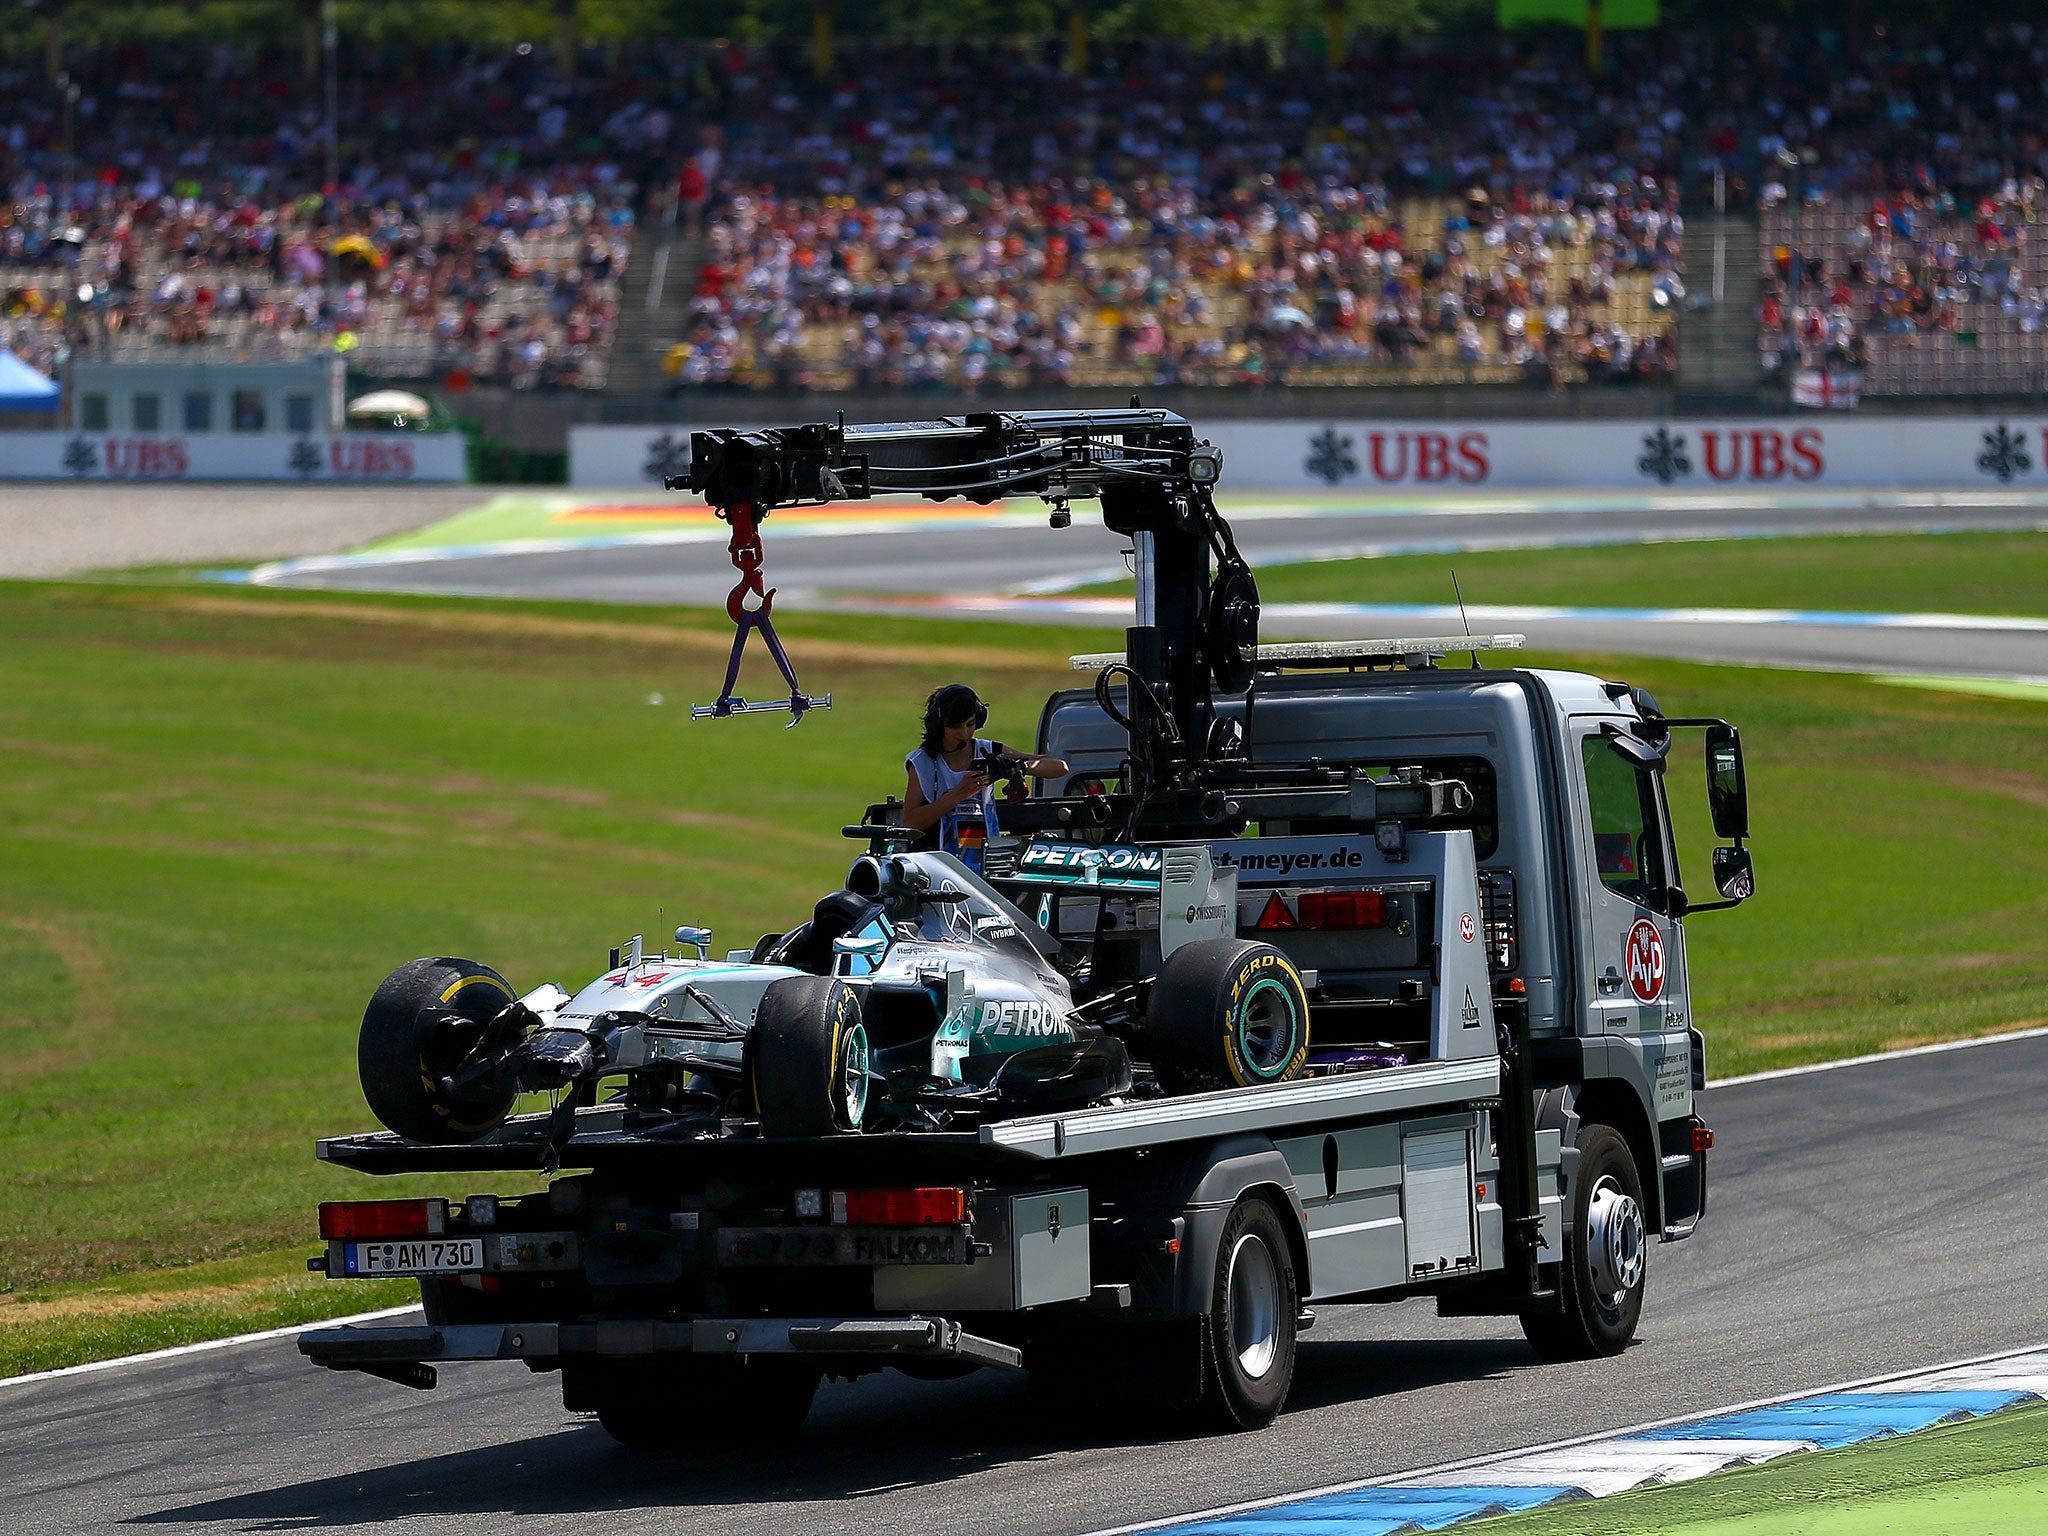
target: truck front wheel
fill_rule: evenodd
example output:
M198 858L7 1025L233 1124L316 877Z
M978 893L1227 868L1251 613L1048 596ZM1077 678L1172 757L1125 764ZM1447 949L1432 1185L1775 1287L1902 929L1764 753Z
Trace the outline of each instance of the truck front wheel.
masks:
M1649 1237L1644 1210L1640 1173L1626 1139L1612 1127L1586 1121L1581 1125L1576 1142L1579 1153L1556 1301L1522 1312L1523 1333L1543 1358L1557 1360L1617 1355L1635 1334L1644 1298Z
M1205 1398L1206 1415L1222 1429L1257 1429L1269 1424L1279 1414L1290 1388L1295 1361L1300 1295L1290 1246L1281 1218L1269 1200L1250 1194L1237 1203L1226 1222L1219 1241L1207 1325L1209 1376Z

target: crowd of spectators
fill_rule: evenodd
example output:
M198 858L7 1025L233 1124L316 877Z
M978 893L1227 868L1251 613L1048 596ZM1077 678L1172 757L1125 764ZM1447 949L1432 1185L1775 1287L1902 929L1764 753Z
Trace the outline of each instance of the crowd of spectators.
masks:
M118 355L207 346L258 359L360 349L376 371L551 384L601 384L637 202L637 175L670 126L644 110L599 112L600 91L574 91L523 56L414 57L406 68L349 79L332 180L321 119L293 66L222 50L181 70L116 54L83 61L73 76L79 97L66 114L27 67L0 73L0 91L27 105L0 127L0 172L9 198L0 219L0 319L8 344L42 367L64 346Z
M1683 120L1672 71L1648 66L1596 90L1563 49L1502 37L1482 47L1411 49L1401 71L1374 54L1343 70L1275 70L1263 51L1148 51L1078 82L1015 50L957 58L947 67L896 59L823 99L755 59L731 74L732 109L688 173L713 188L689 331L667 360L680 385L845 383L859 388L1149 381L1247 384L1371 377L1428 367L1449 377L1642 378L1670 370L1669 308L1683 293L1674 175Z
M1514 33L1361 45L1341 68L1249 48L1158 43L1101 51L1091 73L1070 79L1050 46L860 47L822 84L802 51L682 43L616 51L566 77L541 52L450 48L347 56L335 167L297 57L217 50L172 61L124 50L68 61L77 96L68 106L35 68L0 68L13 109L0 127L0 340L45 366L61 347L228 347L254 357L354 346L386 372L590 387L603 383L634 220L673 207L687 265L668 270L688 318L663 361L676 387L1002 388L1014 384L1366 382L1402 378L1637 382L1673 372L1675 320L1688 301L1682 188L1701 193L1716 168L1765 218L1762 349L1789 330L1807 356L1846 362L1883 340L1954 330L1981 305L2030 335L2042 326L2042 279L2029 254L2042 205L2048 29L2003 25L1932 38L1747 29L1738 37L1667 31L1610 36L1607 69L1589 77L1574 39Z
M1757 200L1763 237L1758 347L1767 365L1840 373L1957 337L1974 348L1996 335L2023 340L2041 362L2047 276L2038 228L2048 209L2048 29L2017 22L1916 40L1875 32L1860 44L1767 36L1750 83L1764 128L1757 136Z

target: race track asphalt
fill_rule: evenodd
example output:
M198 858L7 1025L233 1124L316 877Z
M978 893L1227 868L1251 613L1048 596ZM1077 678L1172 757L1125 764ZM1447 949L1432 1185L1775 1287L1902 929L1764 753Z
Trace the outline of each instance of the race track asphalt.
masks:
M1477 502L1456 510L1361 511L1354 515L1236 516L1238 544L1255 563L1411 550L1645 540L2045 527L2048 507L2031 498L1972 501L1962 494L1931 505L1837 497L1667 497L1617 507ZM815 529L779 537L772 521L765 531L766 568L782 613L804 608L887 609L906 600L925 604L1090 576L1119 576L1125 540L1078 514L1072 528L1056 533L1029 520L1001 528L951 529L940 526L860 534ZM1536 648L1857 671L1931 673L2034 679L2048 677L2048 630L2021 632L1981 626L1900 629L1816 623L1734 624L1710 618L1670 621L1486 616L1487 592L1466 586L1475 626L1524 633ZM318 567L265 578L275 585L542 599L721 605L734 578L721 540L644 543ZM1274 612L1264 627L1269 639L1457 632L1457 624L1398 615L1305 617ZM1047 621L1120 626L1130 621L1122 611L1114 615L1042 615ZM1449 604L1449 586L1412 595L1417 604ZM1731 589L1721 603L1732 610L1748 606L1744 592Z
M307 1366L287 1339L0 1390L0 1508L9 1531L87 1531L472 1533L511 1526L533 1532L813 1532L1080 1533L2037 1343L2048 1338L2048 1289L2040 1286L2039 1107L2048 1091L2048 1036L1708 1090L1702 1111L1719 1133L1708 1216L1690 1242L1654 1249L1641 1339L1615 1360L1540 1366L1508 1321L1438 1321L1425 1303L1327 1309L1303 1343L1289 1411L1267 1432L1219 1438L1156 1437L1140 1425L1083 1427L1054 1421L1031 1405L1019 1379L986 1374L940 1386L884 1375L826 1389L800 1436L752 1455L648 1456L617 1450L592 1420L562 1413L553 1382L508 1366L451 1367L428 1394ZM677 1414L716 1417L717 1403L677 1402Z

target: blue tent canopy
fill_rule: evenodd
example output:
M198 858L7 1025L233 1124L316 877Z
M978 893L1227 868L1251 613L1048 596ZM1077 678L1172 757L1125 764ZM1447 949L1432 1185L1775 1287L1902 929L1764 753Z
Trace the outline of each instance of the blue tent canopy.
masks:
M0 346L0 410L56 412L62 392L60 386L31 367L10 350Z

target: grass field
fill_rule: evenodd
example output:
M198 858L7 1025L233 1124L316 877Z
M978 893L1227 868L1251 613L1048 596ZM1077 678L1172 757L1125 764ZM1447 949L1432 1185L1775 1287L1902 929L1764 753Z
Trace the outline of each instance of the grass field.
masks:
M1261 596L1268 602L1445 603L1453 602L1452 570L1468 605L1512 604L1613 607L1729 607L2048 616L2048 533L2020 532L1707 541L1415 555L1269 565L1257 570ZM1131 590L1127 581L1085 589L1105 593Z
M1556 1506L1459 1527L1475 1536L1770 1536L2036 1536L2048 1511L2048 1404L2005 1412L1892 1440L1831 1451L1793 1455L1764 1465L1663 1488Z
M363 1000L389 968L424 952L472 955L524 986L585 981L620 938L709 920L722 949L785 926L842 876L851 848L834 834L870 800L897 789L925 691L964 676L990 696L998 734L1026 738L1047 689L1072 683L1064 655L1101 644L1095 632L790 615L785 630L808 685L835 691L839 705L785 733L772 717L691 723L682 703L713 693L729 637L720 614L122 585L0 585L0 1168L0 1374L189 1336L196 1314L264 1327L286 1309L383 1305L370 1288L305 1280L313 1202L371 1188L311 1159L314 1136L365 1126L352 1052ZM1671 711L1724 713L1744 725L1755 784L1759 899L1690 923L1696 1002L1716 1075L2007 1028L2036 1018L2048 968L2048 708L2037 702L1888 687L1854 678L1594 658L1591 667L1653 686ZM79 1297L119 1295L119 1329L85 1329ZM234 1260L196 1285L171 1268ZM1684 770L1675 798L1696 808L1697 771ZM1688 843L1695 885L1704 870L1704 833ZM413 1185L461 1196L460 1180Z

